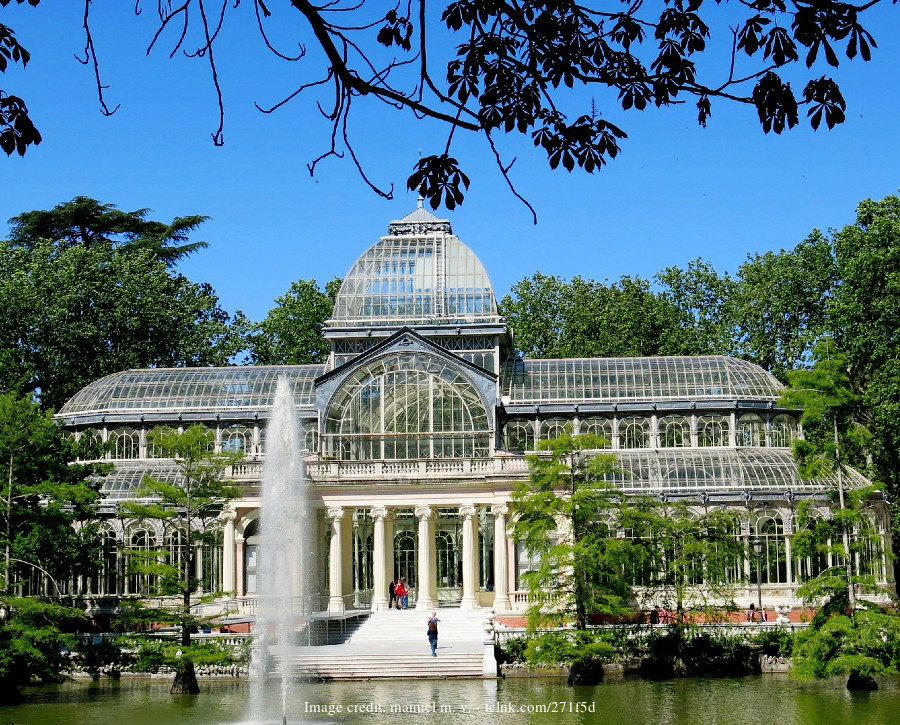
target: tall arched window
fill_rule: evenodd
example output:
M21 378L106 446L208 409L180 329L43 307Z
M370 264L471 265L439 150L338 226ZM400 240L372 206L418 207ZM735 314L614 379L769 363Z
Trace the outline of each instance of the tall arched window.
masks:
M436 543L437 580L440 587L454 588L462 585L461 559L458 553L457 541L452 532L439 530L436 534Z
M118 428L111 431L109 435L110 453L112 458L118 460L136 459L140 457L140 432L132 428Z
M566 431L566 426L572 424L568 420L561 418L550 418L541 420L540 425L540 440L551 440L562 436Z
M800 583L804 582L817 576L828 568L828 557L825 549L830 548L831 540L825 536L824 527L820 526L821 518L817 515L811 513L802 525L795 518L795 529L794 536L811 536L814 541L814 549L809 556L795 558L795 569L797 578Z
M707 415L700 418L698 422L698 445L702 447L721 447L729 445L729 417L722 415Z
M99 531L99 571L97 592L101 594L110 594L114 595L119 593L119 574L118 570L119 556L119 549L118 542L115 532L108 528L104 527Z
M506 450L516 452L532 451L535 447L534 434L534 427L531 421L527 420L511 420L506 423L504 430L504 443Z
M672 415L660 419L659 424L659 443L660 447L670 448L677 447L690 447L690 425L688 420L681 416Z
M787 577L784 530L781 518L776 512L761 515L757 522L755 536L759 539L761 547L759 557L761 584L787 584ZM751 581L756 584L756 561L751 561ZM751 559L756 556L755 550L751 547Z
M183 575L186 559L189 561L190 557L186 544L187 538L184 532L180 530L173 530L167 535L165 545L166 549L167 563L171 566L177 569L179 578Z
M749 447L761 447L765 446L765 421L759 416L755 414L746 414L739 417L737 428L737 445Z
M155 544L153 533L146 529L141 528L131 532L128 539L129 553L128 559L129 577L129 592L136 594L149 595L154 594L155 578L148 570L153 564Z
M609 418L595 417L589 417L581 420L579 433L594 435L604 439L603 449L612 449L612 422Z
M648 420L643 418L623 418L620 422L619 429L621 444L622 448L648 448L650 437L650 425Z
M251 428L244 426L232 426L223 430L222 435L222 452L248 454L252 451L253 431Z
M415 587L417 570L416 564L417 552L417 542L415 534L410 531L401 531L394 536L394 578L406 578L408 587Z
M778 415L772 422L770 429L770 442L772 447L791 447L794 441L797 437L797 424L795 419L787 415Z
M340 387L329 406L326 419L326 450L330 455L349 460L486 457L490 451L491 429L486 409L474 385L458 370L438 357L422 352L388 354L375 360L355 371Z

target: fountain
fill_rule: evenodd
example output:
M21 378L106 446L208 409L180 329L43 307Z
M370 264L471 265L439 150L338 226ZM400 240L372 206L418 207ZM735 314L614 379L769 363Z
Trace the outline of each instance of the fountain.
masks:
M277 381L274 402L266 430L265 455L260 496L260 542L257 572L257 603L251 671L251 717L256 723L272 719L271 704L266 700L267 682L280 680L281 693L280 722L287 723L287 696L291 678L289 651L299 644L298 633L314 609L310 600L312 525L308 494L308 483L303 469L297 413L291 385L284 376Z

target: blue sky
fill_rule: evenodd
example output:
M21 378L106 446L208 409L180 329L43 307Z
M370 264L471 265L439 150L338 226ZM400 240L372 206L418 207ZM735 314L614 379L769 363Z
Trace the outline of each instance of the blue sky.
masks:
M359 254L386 232L387 223L415 208L415 195L404 191L404 181L419 153L440 153L445 132L401 113L357 103L350 128L368 174L378 183L396 185L395 201L384 201L367 189L349 160L327 160L311 179L305 165L323 150L329 129L309 100L302 99L269 116L260 115L252 103L269 104L290 92L316 60L311 54L308 65L275 63L266 53L257 35L250 2L227 15L219 68L227 107L224 148L215 148L209 138L218 120L206 65L183 58L168 61L165 43L147 59L143 53L154 30L155 3L147 3L139 19L125 0L95 0L93 29L111 104L122 103L111 119L99 114L91 71L74 60L83 47L80 4L71 0L46 0L37 8L7 7L0 13L34 57L26 70L10 69L0 80L4 88L25 98L45 140L23 158L0 158L6 173L0 193L0 221L30 209L47 208L80 194L125 208L151 207L159 220L195 213L212 217L196 236L211 245L179 267L192 279L211 282L226 308L261 318L294 279L342 277ZM601 110L630 133L619 158L595 175L551 170L529 144L503 139L503 151L519 157L512 176L539 213L539 225L508 191L483 141L463 138L453 148L473 178L464 206L448 215L456 233L482 257L499 297L516 281L535 272L616 279L623 275L651 276L663 268L703 256L721 271L734 271L747 255L795 245L814 228L825 229L851 223L857 201L896 193L900 184L899 97L896 74L900 64L900 8L887 4L867 24L880 45L871 63L849 62L835 73L849 105L847 123L830 132L799 127L781 137L762 133L753 108L715 104L708 129L697 127L693 106L624 114L598 97ZM587 112L591 98L583 93L568 99L572 111ZM281 40L303 32L301 24L284 23L275 30Z

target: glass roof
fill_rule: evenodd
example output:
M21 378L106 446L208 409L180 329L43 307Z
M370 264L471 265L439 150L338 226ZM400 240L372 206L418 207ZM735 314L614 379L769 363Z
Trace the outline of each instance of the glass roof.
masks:
M610 402L636 400L692 400L702 398L727 399L778 399L785 389L774 377L756 365L740 359L721 356L693 356L687 357L598 358L544 360L517 360L506 363L501 373L501 393L513 403L546 403L572 401Z
M806 480L799 478L797 464L790 450L766 448L723 448L694 449L640 449L616 451L616 471L605 476L606 480L628 492L681 491L759 491L818 490L837 487L837 474L828 474L820 479ZM857 471L848 470L844 483L849 488L860 488L871 483Z
M499 322L497 306L489 278L481 262L469 247L452 234L450 223L422 208L421 206L409 215L390 224L389 233L360 256L344 279L336 300L330 326L427 324L437 322Z
M292 384L297 405L305 407L315 405L314 379L324 372L323 365L303 365L299 366L270 366L202 368L172 368L129 370L113 374L89 384L69 400L60 411L61 416L76 414L130 412L167 412L233 410L238 409L261 410L272 407L277 378L285 375Z

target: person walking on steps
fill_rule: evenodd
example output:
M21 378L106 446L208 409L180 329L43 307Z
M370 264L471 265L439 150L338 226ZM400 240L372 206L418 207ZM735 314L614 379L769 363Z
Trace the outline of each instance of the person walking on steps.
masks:
M432 656L436 658L436 653L438 637L438 622L440 621L437 617L434 611L428 621L427 628L427 635L431 649Z

